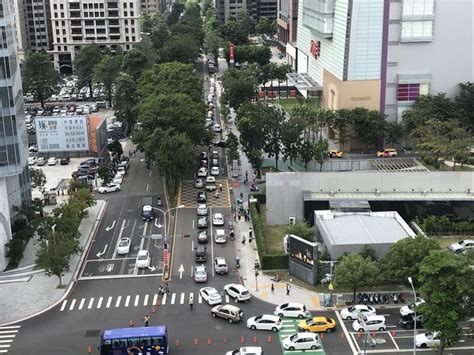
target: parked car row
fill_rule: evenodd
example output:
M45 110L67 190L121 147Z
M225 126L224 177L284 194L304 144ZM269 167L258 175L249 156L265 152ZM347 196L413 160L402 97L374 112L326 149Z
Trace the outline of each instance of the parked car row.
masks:
M60 165L68 165L70 161L70 157L63 157L59 159L55 157L49 157L46 161L46 157L38 157L30 153L29 157L28 158L28 165L31 166L35 165L40 166L48 165L49 166L54 166L60 163Z

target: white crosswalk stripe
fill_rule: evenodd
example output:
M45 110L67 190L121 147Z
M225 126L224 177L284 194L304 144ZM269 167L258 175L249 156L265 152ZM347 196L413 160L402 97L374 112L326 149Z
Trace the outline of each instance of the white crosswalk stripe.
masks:
M0 353L7 353L9 350L21 326L17 325L12 325L14 326L6 326L0 327ZM63 303L64 307L65 307L66 303Z
M71 311L85 311L95 309L102 309L136 307L171 306L183 306L188 304L187 300L192 296L199 298L194 301L200 304L206 303L199 293L196 294L192 292L181 292L179 293L171 293L169 298L167 293L160 297L158 294L128 295L123 295L83 298L77 298L67 299L63 301L60 308L60 312ZM227 295L224 295L224 303L229 303L234 301ZM283 328L285 328L285 320L283 320Z

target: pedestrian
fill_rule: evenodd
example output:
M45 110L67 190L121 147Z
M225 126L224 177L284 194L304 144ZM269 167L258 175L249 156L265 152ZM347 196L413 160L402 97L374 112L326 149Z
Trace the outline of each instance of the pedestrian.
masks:
M246 170L245 173L245 181L248 181L248 170Z
M165 284L164 291L167 295L168 294L170 293L170 289L168 281L165 281Z
M128 153L130 159L131 156L131 152L132 152L130 149Z
M246 239L244 235L242 235L242 241L241 239L242 245L246 246L245 245Z
M221 193L223 191L223 187L222 183L219 183L219 189Z
M238 215L238 219L240 222L241 218L241 215L239 211Z
M190 294L189 301L190 310L192 311L193 309L194 300L193 298L193 294Z
M251 226L249 229L249 240L252 239L253 234L253 230Z
M271 292L274 292L274 285L275 284L271 283Z
M217 189L216 188L215 194L215 198L218 198L219 197L219 193Z
M146 314L144 317L144 323L145 327L148 327L149 323L149 316Z
M163 290L163 285L160 285L158 290L158 294L159 296L163 296L164 291Z
M286 289L286 294L289 295L290 295L291 285L288 283L287 282Z

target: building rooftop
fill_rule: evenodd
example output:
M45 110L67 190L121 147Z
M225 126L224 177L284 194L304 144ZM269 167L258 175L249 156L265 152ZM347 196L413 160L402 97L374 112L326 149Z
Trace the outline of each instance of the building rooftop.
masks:
M327 235L331 240L331 245L340 245L394 243L401 239L416 235L396 211L382 212L354 213L350 213L326 211L315 211L315 219L319 228L325 229Z

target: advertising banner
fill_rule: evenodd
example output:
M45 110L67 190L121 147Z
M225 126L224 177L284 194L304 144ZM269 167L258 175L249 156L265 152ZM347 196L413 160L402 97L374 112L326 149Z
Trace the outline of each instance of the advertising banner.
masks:
M35 120L37 143L39 152L57 152L80 151L89 151L89 145L87 116L54 116L50 117L36 117Z
M289 235L289 252L291 260L292 260L308 268L314 269L315 262L316 244L305 240L299 237L293 235Z
M234 64L234 44L231 43L229 46L229 60L230 64Z

